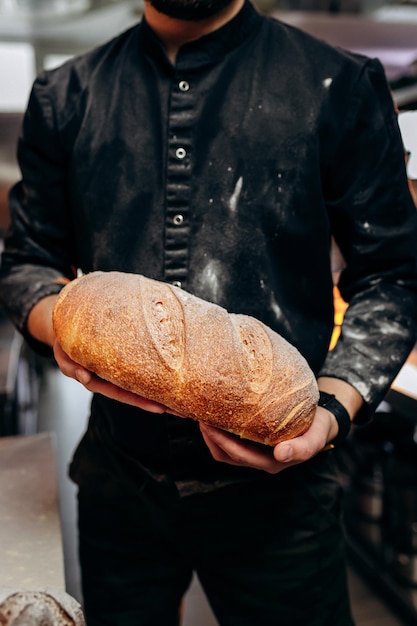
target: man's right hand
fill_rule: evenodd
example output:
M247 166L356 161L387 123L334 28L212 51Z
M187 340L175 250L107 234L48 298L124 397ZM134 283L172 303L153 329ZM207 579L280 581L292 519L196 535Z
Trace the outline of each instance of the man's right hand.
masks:
M80 382L85 388L91 392L100 394L117 401L134 406L153 413L165 413L166 407L160 404L137 395L135 393L124 390L117 386L100 378L96 375L73 361L62 349L56 340L53 347L55 359L59 368L63 374Z

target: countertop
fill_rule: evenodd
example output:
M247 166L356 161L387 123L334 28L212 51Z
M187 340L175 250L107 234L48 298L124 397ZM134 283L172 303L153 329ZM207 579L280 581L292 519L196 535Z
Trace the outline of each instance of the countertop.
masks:
M33 589L47 588L65 591L64 568L55 457L55 444L54 435L47 433L40 434L0 438L0 588Z

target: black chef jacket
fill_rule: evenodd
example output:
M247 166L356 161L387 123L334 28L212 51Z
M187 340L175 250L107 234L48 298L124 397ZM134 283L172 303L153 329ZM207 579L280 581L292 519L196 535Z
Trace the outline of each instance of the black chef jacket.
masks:
M231 311L255 316L281 334L301 351L316 374L339 377L356 387L364 399L369 415L381 400L416 339L415 324L417 317L416 212L407 187L403 148L389 90L380 63L336 49L272 18L260 15L248 1L236 17L220 29L180 48L175 67L168 61L162 45L145 20L108 43L37 78L31 95L18 151L23 180L11 192L12 226L3 256L0 287L2 300L22 332L27 336L25 324L30 309L42 297L61 289L55 282L59 276L73 277L75 271L116 270L139 273L176 284ZM154 416L97 396L92 404L93 424L119 446L132 450L139 460L156 472L168 470L175 456L176 476L192 474L196 465L204 466L214 478L225 466L211 462L194 422L166 416ZM338 346L328 353L333 324L332 279L330 259L331 233L347 261L339 284L343 296L350 304Z

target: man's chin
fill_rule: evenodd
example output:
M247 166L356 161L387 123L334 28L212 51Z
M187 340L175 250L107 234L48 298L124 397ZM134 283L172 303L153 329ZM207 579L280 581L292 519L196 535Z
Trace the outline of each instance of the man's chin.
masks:
M187 21L202 21L215 15L231 4L233 0L147 0L157 11L172 18Z

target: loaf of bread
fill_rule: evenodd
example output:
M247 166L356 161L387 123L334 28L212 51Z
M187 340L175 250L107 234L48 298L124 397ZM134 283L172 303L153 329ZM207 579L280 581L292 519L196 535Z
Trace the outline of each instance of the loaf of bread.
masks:
M37 590L0 588L0 626L85 626L85 621L81 607L77 601L64 591L41 589Z
M139 275L112 271L90 273L69 283L61 292L54 309L53 322L58 342L72 360L117 386L164 405L173 413L196 420L200 420L249 440L269 445L297 436L305 432L311 424L318 401L318 390L315 378L305 359L296 348L261 322L250 316L228 313L224 308L201 299L177 287Z

